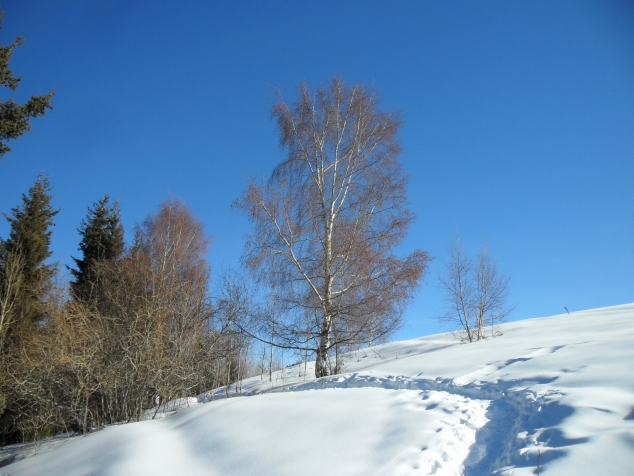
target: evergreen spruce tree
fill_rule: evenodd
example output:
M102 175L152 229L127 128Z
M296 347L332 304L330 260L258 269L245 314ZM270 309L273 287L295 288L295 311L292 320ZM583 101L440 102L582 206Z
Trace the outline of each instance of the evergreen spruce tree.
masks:
M78 230L82 238L79 247L83 255L82 259L73 258L76 265L76 269L69 268L74 280L71 284L71 289L74 297L79 300L87 302L98 297L98 272L97 267L98 263L119 258L124 250L124 229L120 222L120 209L117 200L111 207L108 203L110 198L106 195L88 210L87 218L82 221Z
M26 132L30 131L31 127L29 121L31 118L41 116L45 114L46 109L52 109L50 102L54 93L52 89L47 95L31 96L27 102L23 104L16 103L13 99L8 99L6 102L0 101L0 160L6 152L12 151L6 143L8 140L16 139ZM0 45L0 86L8 87L12 91L16 90L21 80L21 77L14 77L9 65L10 60L14 49L24 43L22 37L18 37L11 45L5 46ZM4 13L0 11L0 24L2 21Z
M22 196L23 205L12 209L12 216L4 215L11 225L9 239L0 242L0 276L5 274L6 268L11 259L19 258L21 265L21 279L20 294L16 302L17 321L27 324L33 324L39 322L45 313L42 300L45 293L50 287L51 282L56 270L56 264L44 264L51 255L50 246L52 232L50 228L54 226L53 218L59 211L52 208L49 180L40 173L34 185L29 189L28 194Z

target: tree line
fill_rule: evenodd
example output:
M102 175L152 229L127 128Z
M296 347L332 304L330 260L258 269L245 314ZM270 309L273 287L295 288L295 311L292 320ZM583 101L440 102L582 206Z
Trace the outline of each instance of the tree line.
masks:
M164 201L156 214L151 215L135 228L133 243L125 247L118 203L105 196L90 208L79 229L81 258L75 258L71 282L66 286L55 281L56 266L49 264L51 229L57 211L52 207L49 180L41 175L8 218L11 228L8 239L0 241L0 381L1 410L0 427L3 442L37 438L65 431L82 432L111 423L140 420L149 409L175 398L194 395L237 379L245 341L224 318L221 310L212 308L209 288L210 270L205 258L208 242L201 223L182 202L172 198Z

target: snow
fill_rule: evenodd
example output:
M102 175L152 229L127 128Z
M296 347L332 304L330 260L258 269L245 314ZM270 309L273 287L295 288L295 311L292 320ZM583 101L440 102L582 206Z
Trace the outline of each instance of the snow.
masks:
M110 427L85 437L52 440L36 447L14 448L15 461L0 468L0 474L101 475L139 474L272 475L425 475L429 474L478 476L492 474L521 476L537 474L538 457L541 475L631 475L634 461L634 304L630 304L504 324L501 336L470 344L460 344L449 333L387 344L347 355L344 374L316 380L303 374L303 364L274 374L272 383L258 377L243 381L241 397L232 385L225 399L225 389L173 403L159 413L173 414L168 418Z

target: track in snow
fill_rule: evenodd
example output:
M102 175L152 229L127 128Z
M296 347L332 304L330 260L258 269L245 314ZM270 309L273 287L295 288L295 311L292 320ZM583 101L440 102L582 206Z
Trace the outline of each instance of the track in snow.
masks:
M541 465L545 464L563 455L567 446L585 442L587 439L567 439L557 427L564 419L572 414L573 409L559 402L560 393L550 391L540 395L527 389L536 385L553 383L558 377L534 379L490 382L481 382L477 379L500 369L500 365L481 369L460 379L438 379L411 378L400 376L377 377L362 373L354 373L327 377L302 383L262 390L254 390L242 396L251 396L266 393L293 392L324 389L375 388L390 390L420 390L423 400L434 394L434 405L439 397L451 399L457 396L480 403L486 423L473 426L467 419L460 422L475 434L472 439L464 434L453 435L459 441L471 441L467 453L460 451L437 452L428 459L432 471L415 474L437 474L433 468L440 469L449 457L462 457L463 476L481 476L506 473L505 469L533 468L537 467L537 450L541 452ZM224 397L224 388L199 396L200 404ZM504 366L531 359L519 358L504 362ZM464 386L458 383L469 381Z

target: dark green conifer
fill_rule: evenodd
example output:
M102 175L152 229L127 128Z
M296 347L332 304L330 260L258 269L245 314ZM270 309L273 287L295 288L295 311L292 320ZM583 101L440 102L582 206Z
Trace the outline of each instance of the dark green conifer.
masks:
M97 297L98 275L98 263L119 258L124 250L124 229L120 222L120 212L118 200L111 207L108 203L110 198L106 195L88 210L87 218L82 221L78 231L82 237L79 248L83 255L82 259L73 258L76 265L76 269L69 268L74 280L71 284L72 293L76 299L86 302Z
M52 89L47 95L31 96L29 100L23 104L16 103L13 99L8 99L6 102L0 101L0 160L6 152L12 151L6 142L12 139L16 139L26 132L30 131L31 127L29 121L31 118L41 116L45 114L46 109L52 109L50 102L54 93ZM14 77L9 65L10 60L14 49L24 43L22 37L18 37L11 45L5 46L0 45L0 86L8 87L12 91L16 90L21 80L21 77ZM2 21L4 13L0 11L0 25Z
M53 218L59 211L52 208L49 180L40 173L34 185L29 189L28 194L22 196L23 205L12 209L12 216L4 215L11 225L9 239L0 242L0 275L4 268L3 264L9 257L19 257L21 264L22 282L20 295L17 307L20 321L27 323L35 323L42 319L44 313L42 299L49 287L56 270L56 264L44 264L52 254L50 247L52 231L49 229L54 226Z

